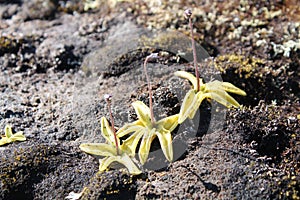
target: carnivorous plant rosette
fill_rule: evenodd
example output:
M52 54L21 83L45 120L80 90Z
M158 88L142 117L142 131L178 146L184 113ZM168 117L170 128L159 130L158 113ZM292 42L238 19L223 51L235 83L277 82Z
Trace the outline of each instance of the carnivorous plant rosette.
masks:
M132 135L123 142L122 149L127 148L127 151L131 152L131 156L134 156L139 141L142 139L138 153L140 161L143 165L145 163L148 157L152 141L154 140L156 136L158 137L162 150L167 160L171 162L173 159L173 154L172 139L171 132L177 127L178 123L178 119L179 115L178 114L167 117L160 120L152 122L151 119L151 113L150 108L140 101L136 101L132 103L132 104L138 117L138 120L124 126L118 130L117 135L120 138L132 132Z
M104 116L101 119L101 130L102 136L106 139L107 143L85 143L80 145L80 149L85 152L93 155L97 155L105 158L99 159L100 164L99 167L99 171L104 171L108 168L111 163L116 162L123 164L128 170L130 174L137 175L141 173L141 172L126 152L121 149L123 149L121 145L120 147L120 142L118 137L115 144L115 142L114 133L107 120Z
M14 134L12 133L12 129L10 125L6 125L5 128L5 134L0 140L0 146L10 143L17 141L25 141L26 139L26 137L24 136L22 131L20 131Z
M180 110L178 122L180 124L188 118L194 118L195 114L203 100L207 98L208 99L212 99L225 106L229 108L234 107L238 108L240 105L234 98L227 93L228 92L233 93L244 96L246 95L245 91L244 91L239 88L228 82L222 82L217 80L209 82L204 84L201 78L200 81L200 88L201 89L197 90L197 78L190 73L183 71L178 71L174 74L179 77L188 79L192 83L193 87L185 96Z
M178 122L180 124L184 122L187 118L194 119L195 114L203 100L207 98L208 99L213 99L223 105L227 107L239 107L240 105L234 98L230 96L227 92L233 93L244 96L247 94L242 90L232 84L228 82L222 82L217 80L209 82L204 84L200 76L198 71L198 67L196 51L194 38L192 21L191 19L192 13L191 9L187 9L184 13L187 20L188 18L191 35L194 68L196 77L190 73L183 71L179 71L175 72L175 75L187 79L192 83L193 87L185 96L180 110Z
M162 119L158 121L155 120L153 110L152 89L149 77L147 73L147 61L159 58L158 53L153 53L146 57L144 64L144 70L146 77L148 85L149 99L149 107L140 101L136 101L132 103L132 104L138 117L138 120L132 123L126 125L120 129L117 133L118 137L120 138L132 132L132 135L123 142L124 146L130 151L132 156L134 156L138 143L142 138L138 154L141 164L145 163L148 157L152 141L154 140L156 136L158 137L162 150L167 160L171 162L173 159L173 154L172 139L171 132L177 127L178 123L178 114L167 117Z

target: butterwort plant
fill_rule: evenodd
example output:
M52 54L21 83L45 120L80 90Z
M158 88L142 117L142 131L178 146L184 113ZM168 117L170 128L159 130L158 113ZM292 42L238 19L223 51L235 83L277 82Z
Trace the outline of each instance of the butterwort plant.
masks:
M109 125L109 123L105 117L101 117L101 132L102 136L106 139L106 143L85 143L80 145L80 149L85 152L89 154L100 156L103 157L99 159L99 171L102 172L106 170L113 162L117 162L125 166L132 175L137 175L143 172L139 169L130 157L126 149L125 144L120 145L120 141L116 134L114 126L114 121L111 110L110 105L111 99L111 95L104 95L107 102L108 108L110 114L110 118L112 126Z
M0 146L14 142L19 141L25 141L26 139L26 137L24 136L22 131L20 131L16 133L13 134L12 129L13 128L9 125L6 125L4 130L5 132L5 133L0 140Z
M199 75L195 43L193 32L193 26L191 18L192 14L191 8L185 11L185 17L188 19L191 32L191 36L193 55L193 59L196 78L193 74L183 71L179 71L175 72L176 76L187 79L192 83L192 88L188 91L183 100L180 110L178 121L179 124L183 123L187 118L193 119L200 105L204 99L212 99L225 106L229 108L234 107L240 107L240 104L231 96L227 92L233 93L244 96L247 94L239 88L228 82L222 82L217 80L209 82L204 84L202 80Z
M180 110L178 122L180 124L184 122L188 118L193 119L200 105L204 99L212 99L225 106L228 108L234 107L237 108L241 105L231 96L227 92L233 93L244 96L247 94L239 88L228 82L222 82L217 80L209 82L204 84L201 78L200 81L201 85L199 90L197 90L197 78L193 74L183 71L178 71L174 74L179 77L188 79L192 83L192 87L185 96L182 104Z
M135 154L137 146L140 140L141 141L138 153L139 159L142 165L146 162L149 154L152 141L157 137L158 137L162 150L167 160L171 162L173 159L173 152L172 139L171 132L177 127L179 114L174 115L161 119L157 121L154 116L153 109L153 100L152 89L150 80L149 76L147 72L147 64L149 60L157 59L159 57L157 53L153 53L145 58L143 68L144 66L144 72L146 76L148 86L149 98L149 107L141 101L136 101L132 103L138 118L139 119L131 123L127 124L123 127L117 132L117 136L120 138L126 135L131 134L123 143L128 149L131 153L132 157Z
M228 94L228 92L246 96L245 92L239 88L228 82L212 81L204 84L199 74L195 44L193 36L193 26L191 18L192 13L189 9L185 11L185 16L189 21L189 26L191 30L191 37L194 61L195 75L184 71L179 71L175 72L176 76L187 79L192 83L192 87L185 96L179 114L172 115L156 121L153 110L153 99L152 88L149 76L147 72L147 63L151 60L155 60L159 58L158 53L153 53L146 57L144 62L143 67L147 82L149 97L149 107L141 101L134 101L132 105L137 115L138 119L131 123L127 123L117 131L115 130L114 121L111 110L111 95L105 95L105 98L110 116L111 126L105 117L101 117L101 134L106 139L106 143L85 143L80 145L80 149L89 154L100 156L99 172L104 172L114 161L123 164L132 175L139 175L141 171L132 160L136 153L139 142L138 156L141 164L145 164L149 155L152 142L157 137L160 143L161 148L167 160L171 162L173 161L172 133L177 126L182 123L188 118L192 119L199 108L201 102L205 99L214 100L227 107L239 107L240 105L235 99ZM122 140L125 135L127 138Z

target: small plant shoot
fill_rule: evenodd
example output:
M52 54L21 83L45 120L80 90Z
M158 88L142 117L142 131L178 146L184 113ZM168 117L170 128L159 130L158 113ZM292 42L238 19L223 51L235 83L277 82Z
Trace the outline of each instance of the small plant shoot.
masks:
M167 160L171 162L173 159L173 154L172 139L171 132L177 127L178 123L178 119L179 115L178 114L167 117L160 120L154 123L151 122L151 113L150 108L140 101L136 101L132 103L132 104L138 117L138 120L132 123L126 125L120 129L117 133L118 137L122 137L132 132L132 135L123 142L125 148L126 146L133 157L134 153L135 155L136 148L140 139L142 139L138 154L141 163L144 164L148 157L152 141L154 140L156 136L158 137L162 150Z
M191 15L192 17L192 13L191 9L187 9L186 11L185 9L184 15L187 20L188 18L189 23L189 27L191 32L191 38L193 54L193 60L196 77L196 80L197 84L196 85L196 90L199 91L200 89L200 77L198 67L197 57L195 43L193 29L193 25Z
M187 9L184 13L185 17L189 20L189 26L191 33L191 37L193 54L193 58L195 73L196 77L190 73L183 71L178 71L174 74L179 77L188 79L192 83L193 87L185 96L180 110L178 122L180 124L184 122L188 118L193 119L200 105L204 99L213 99L225 106L229 108L232 107L240 107L239 103L226 92L229 92L245 96L246 94L244 91L238 88L231 83L218 81L214 81L204 84L203 83L202 79L200 79L199 74L198 68L196 51L193 30L193 26L191 18L192 13L191 9Z
M12 127L10 125L6 125L5 128L5 133L0 140L0 146L14 142L19 141L25 141L26 139L26 137L24 136L22 131L20 131L14 134L12 132Z
M247 94L239 88L228 82L222 82L217 80L203 84L202 79L200 79L201 84L199 92L197 89L197 80L195 76L190 73L183 71L178 71L174 74L179 77L188 79L192 83L193 87L185 96L180 110L178 123L180 124L184 122L188 118L193 119L200 105L204 99L212 99L225 106L229 108L234 107L238 108L240 105L234 98L227 93L228 92L233 93L244 96Z
M167 160L171 162L173 159L173 154L172 139L171 132L177 127L178 123L178 114L167 117L162 119L157 122L154 117L153 111L152 96L152 90L150 81L149 77L147 73L147 63L149 59L158 59L158 53L154 53L146 57L144 64L144 72L146 76L148 85L149 95L149 107L140 101L136 101L132 103L132 107L133 106L138 117L138 120L132 123L126 125L120 129L117 134L119 138L131 133L133 134L129 138L124 141L125 146L128 147L131 153L132 157L135 153L139 140L142 139L138 154L141 163L144 164L148 157L152 141L154 140L156 136L158 137L162 150Z
M113 132L114 140L116 148L117 154L119 154L119 145L118 138L117 138L115 129L114 124L114 120L111 109L111 100L112 96L108 94L106 94L105 96L104 94L105 101L106 99L107 106L110 116L111 123L112 125L111 127Z
M141 172L129 156L126 151L122 151L122 149L129 149L123 147L123 143L120 147L120 141L118 137L116 137L116 134L114 128L110 127L109 123L105 117L101 117L101 132L102 136L106 139L107 143L85 143L80 145L80 149L85 152L89 154L100 156L105 158L103 158L99 159L100 166L99 167L99 171L102 172L106 170L109 166L111 163L116 162L120 163L126 167L131 174L136 175L140 174ZM109 108L110 115L112 118L112 115L110 110Z

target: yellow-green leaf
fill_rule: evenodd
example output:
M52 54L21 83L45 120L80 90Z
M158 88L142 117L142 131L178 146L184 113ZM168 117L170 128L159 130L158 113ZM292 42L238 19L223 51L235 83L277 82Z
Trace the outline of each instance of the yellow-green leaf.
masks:
M204 99L209 97L209 95L201 92L201 91L196 94L196 99L197 99L196 103L192 104L191 106L192 106L188 116L190 118L188 119L193 119L202 102Z
M0 139L0 146L7 144L12 142L10 138L4 137Z
M10 125L6 125L5 128L5 135L8 139L9 138L13 135L11 126Z
M160 130L162 131L157 131L156 134L157 135L160 142L161 147L163 152L165 156L169 162L172 162L173 158L173 152L172 139L171 132L168 130Z
M175 75L176 76L187 79L192 83L193 87L193 89L197 89L197 81L196 77L192 74L185 71L177 71L174 73Z
M141 145L139 151L139 157L141 164L144 164L146 161L148 157L151 145L152 142L155 137L156 137L155 132L156 131L153 127L153 129L151 129L151 131L144 132L143 138L141 142Z
M177 115L173 115L162 119L157 122L159 128L162 128L170 131L171 132L177 127L178 123L179 114L175 114Z
M127 153L132 157L134 157L137 145L138 145L138 143L144 134L145 128L138 130L135 132L128 138L123 142L120 148L125 152L129 152Z
M114 134L112 129L109 124L109 123L105 117L102 117L101 120L101 131L102 135L111 145L116 146L115 141ZM118 145L120 144L118 137L117 139Z
M137 175L142 173L137 167L127 154L121 154L123 155L112 157L106 157L102 159L99 160L100 164L99 167L99 171L103 172L104 171L109 167L109 165L113 163L113 162L117 162L122 164L126 167L130 174Z
M211 97L210 98L229 108L232 107L236 107L236 108L240 107L240 105L234 98L230 96L227 92L219 90L212 90L214 91L210 91L210 93L209 93Z
M10 137L11 141L25 141L26 139L26 138L23 134L23 132L19 131L21 132L18 132L14 134Z
M140 101L136 101L132 103L132 105L134 108L139 120L140 121L142 122L144 126L148 126L152 124L151 123L150 111L149 107L144 104L144 103Z
M116 156L111 156L113 157L106 157L102 159L99 159L99 171L102 172L106 170L109 166L111 163L116 162L117 162Z
M126 154L122 154L121 160L119 162L125 166L128 170L130 174L137 175L142 173L134 163L130 157Z
M106 157L107 156L115 156L117 155L116 148L113 146L108 144L100 143L85 143L80 145L80 149L85 152L93 155L97 155Z
M223 89L228 92L237 94L242 96L246 96L246 92L237 87L232 84L228 82L222 82Z
M118 130L116 134L120 138L130 133L138 131L143 128L143 123L139 120L137 121L136 121L132 123L127 124L122 127Z
M191 89L192 90L189 90L187 94L186 94L182 104L181 107L179 115L178 123L180 124L187 119L187 118L190 114L190 113L194 111L193 109L195 104L197 103L197 96L195 94L195 90Z

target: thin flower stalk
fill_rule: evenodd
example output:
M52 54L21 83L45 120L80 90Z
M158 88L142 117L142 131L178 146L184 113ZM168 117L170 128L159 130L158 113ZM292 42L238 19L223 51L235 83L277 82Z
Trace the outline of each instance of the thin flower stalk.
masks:
M111 127L113 131L114 139L116 146L116 151L119 156L119 148L118 144L117 137L114 124L114 120L111 109L111 100L112 96L108 94L107 94L105 95L104 96L105 100L107 104L107 107L109 112L111 123Z
M158 53L153 53L146 57L146 58L144 62L144 72L147 80L149 96L149 100L150 116L152 125L154 125L156 121L155 121L153 109L153 102L152 97L153 99L152 90L151 84L149 76L147 72L147 64L149 60L153 59L157 59L158 57Z
M197 80L197 86L196 90L199 91L200 89L200 77L198 69L198 66L197 57L195 43L193 29L193 25L191 17L192 13L191 9L186 9L184 15L185 13L185 17L189 20L189 26L191 33L191 38L193 54L193 61L194 65L195 73Z

